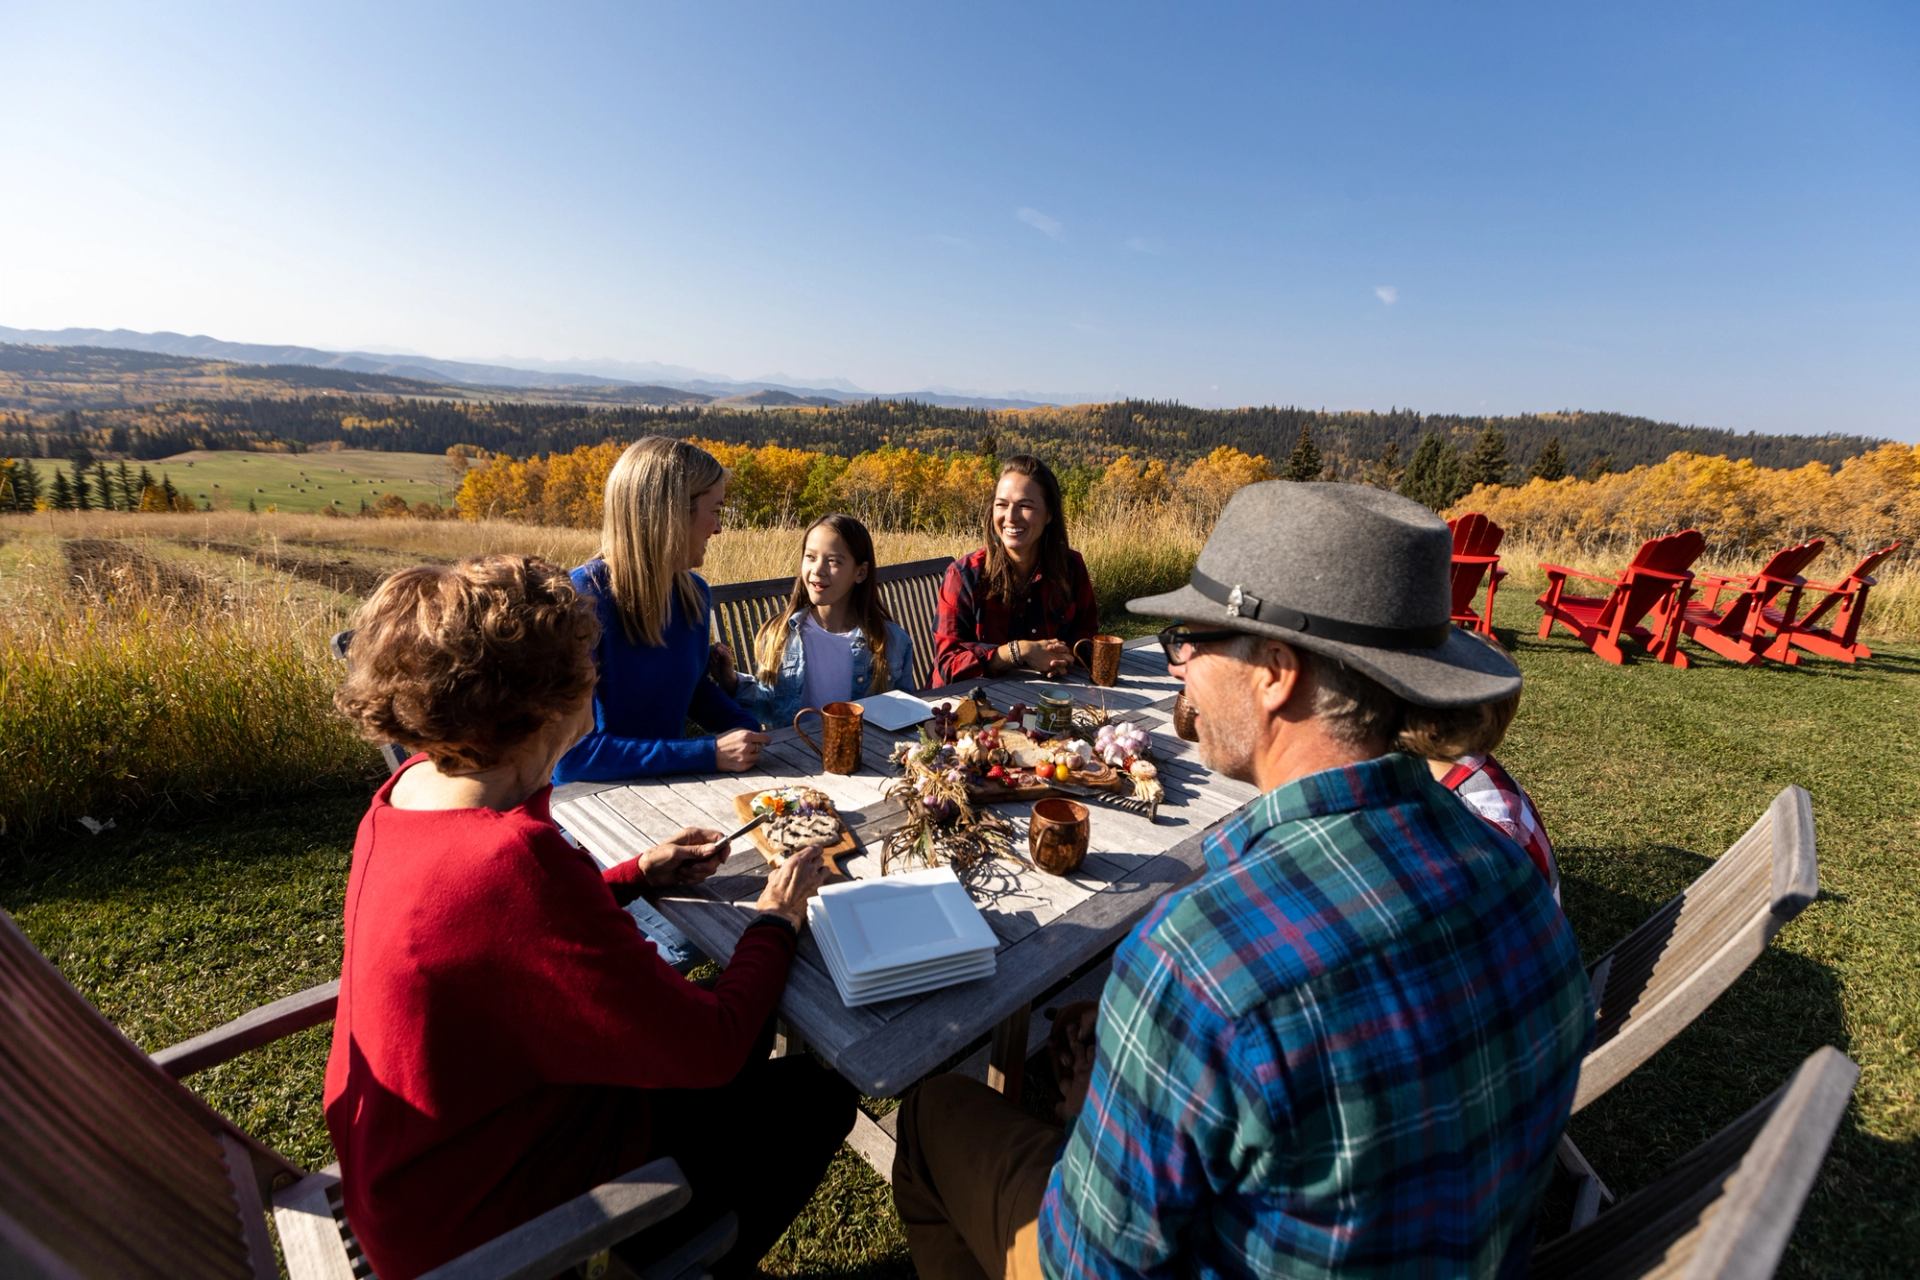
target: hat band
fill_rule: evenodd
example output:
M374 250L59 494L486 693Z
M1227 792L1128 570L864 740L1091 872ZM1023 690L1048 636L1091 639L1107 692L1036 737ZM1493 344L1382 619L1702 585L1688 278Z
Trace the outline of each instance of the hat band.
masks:
M1342 621L1309 614L1255 596L1238 583L1230 587L1195 570L1190 575L1190 584L1203 595L1227 607L1227 617L1250 619L1325 640L1387 650L1432 649L1446 642L1451 628L1450 621L1423 627L1388 627Z

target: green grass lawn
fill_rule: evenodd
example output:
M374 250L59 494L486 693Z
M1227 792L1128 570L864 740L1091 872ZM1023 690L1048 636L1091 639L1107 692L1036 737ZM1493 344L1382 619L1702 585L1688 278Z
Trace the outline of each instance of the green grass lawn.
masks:
M446 458L437 454L345 450L295 454L230 451L193 451L146 464L157 478L163 470L179 489L199 504L205 498L217 509L245 510L250 499L263 512L270 504L284 512L314 513L330 506L347 514L357 513L362 499L371 504L390 491L412 502L427 500L449 507L454 492Z
M1565 639L1536 640L1527 593L1510 587L1498 621L1513 628L1529 691L1502 757L1535 795L1561 851L1567 913L1592 958L1693 878L1791 783L1813 794L1822 895L1708 1013L1652 1062L1574 1121L1573 1135L1617 1191L1628 1191L1771 1091L1816 1046L1834 1043L1862 1065L1860 1083L1782 1272L1796 1277L1908 1275L1920 1236L1920 795L1907 754L1920 740L1920 647L1890 645L1858 670L1812 658L1803 669L1738 669L1706 655L1685 673L1647 662L1612 668ZM337 973L346 858L365 793L268 796L214 819L50 840L0 863L0 902L77 985L142 1046L154 1049ZM827 1183L767 1265L778 1273L910 1275L903 1243L882 1183L844 1150ZM330 1161L318 1103L328 1035L322 1028L194 1079L213 1104L303 1162Z

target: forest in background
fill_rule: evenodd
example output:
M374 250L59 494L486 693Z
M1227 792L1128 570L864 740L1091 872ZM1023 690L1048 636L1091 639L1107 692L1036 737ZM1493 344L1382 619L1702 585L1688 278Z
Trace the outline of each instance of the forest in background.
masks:
M150 461L197 449L299 451L332 444L386 451L441 453L457 445L522 458L655 434L698 437L744 446L778 445L848 458L890 446L994 456L1027 449L1060 464L1103 467L1123 454L1181 466L1227 446L1251 455L1286 458L1307 430L1331 479L1365 479L1370 468L1394 472L1408 466L1424 438L1434 436L1465 456L1490 427L1500 430L1512 481L1533 473L1544 455L1568 475L1596 475L1659 462L1675 452L1717 455L1777 468L1820 462L1833 467L1882 443L1876 438L1840 433L1777 435L1687 426L1616 413L1578 410L1499 417L1420 413L1410 409L1353 412L1278 406L1204 410L1168 401L1127 400L1108 404L1013 410L947 408L913 401L876 400L826 407L611 406L545 400L476 398L475 392L345 371L187 361L145 353L0 345L0 407L0 449L0 455L65 460L81 453Z

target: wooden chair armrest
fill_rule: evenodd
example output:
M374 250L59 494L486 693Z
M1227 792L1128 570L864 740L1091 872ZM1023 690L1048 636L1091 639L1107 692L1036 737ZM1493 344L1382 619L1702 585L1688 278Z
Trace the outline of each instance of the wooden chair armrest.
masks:
M1454 563L1490 565L1499 565L1500 557L1496 555L1473 555L1454 553L1451 558Z
M261 1006L213 1030L153 1053L152 1060L176 1080L227 1061L253 1049L333 1019L340 985L338 979Z
M1550 576L1579 578L1612 586L1619 586L1619 579L1597 575L1546 562L1540 562L1539 567Z
M670 1216L691 1200L691 1189L675 1160L663 1158L621 1175L422 1275L422 1280L545 1280Z
M1675 583L1691 584L1695 577L1689 572L1673 573L1640 566L1633 566L1628 568L1623 576L1627 578L1639 576L1663 579Z
M1835 582L1823 582L1807 579L1802 583L1805 589L1832 593L1853 590L1860 586L1870 586L1875 584L1874 577L1849 578Z

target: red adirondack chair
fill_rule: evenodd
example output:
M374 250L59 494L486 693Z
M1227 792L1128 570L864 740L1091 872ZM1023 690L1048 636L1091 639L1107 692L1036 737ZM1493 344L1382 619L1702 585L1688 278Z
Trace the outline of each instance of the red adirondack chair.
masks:
M1453 622L1491 637L1494 598L1499 584L1508 574L1499 567L1498 548L1504 536L1504 530L1481 513L1465 513L1448 522L1453 537L1451 577ZM1486 583L1485 601L1477 613L1474 607L1474 598L1483 579Z
M1763 608L1762 619L1778 633L1777 645L1784 650L1791 645L1850 664L1873 655L1870 649L1856 639L1870 587L1876 582L1870 573L1904 544L1899 540L1867 555L1845 579L1835 583L1805 582L1800 590L1825 591L1829 594L1802 617L1795 617L1800 595L1797 591L1784 608Z
M1548 578L1548 589L1537 601L1543 613L1539 637L1548 638L1556 621L1565 626L1592 651L1614 664L1624 663L1623 639L1636 639L1657 660L1683 669L1691 665L1679 646L1679 623L1692 588L1691 566L1705 548L1703 535L1691 529L1647 540L1617 578L1607 578L1544 562L1540 566ZM1577 596L1565 594L1569 577L1601 583L1611 589L1605 596Z
M1683 635L1740 665L1751 666L1769 657L1789 665L1798 664L1798 654L1793 651L1785 633L1767 623L1763 613L1784 592L1788 593L1788 612L1794 608L1805 581L1799 574L1824 550L1824 540L1814 539L1777 551L1757 573L1743 577L1699 576L1695 583L1706 591L1705 599L1687 605L1680 624ZM1719 597L1731 590L1733 594L1722 609Z

